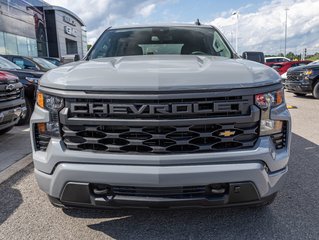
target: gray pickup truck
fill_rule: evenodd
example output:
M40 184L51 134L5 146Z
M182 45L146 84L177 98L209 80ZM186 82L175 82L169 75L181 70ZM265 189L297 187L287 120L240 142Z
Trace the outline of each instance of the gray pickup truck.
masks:
M50 71L41 78L37 95L37 103L31 119L31 132L36 179L41 189L48 194L50 200L55 206L68 207L151 207L158 208L198 206L203 207L245 205L263 206L272 202L280 189L288 169L291 133L290 115L286 107L281 79L277 72L262 64L242 59L236 54L220 32L212 26L198 25L177 25L170 25L109 28L101 36L83 60L65 65Z
M25 102L24 97L23 85L19 81L18 77L8 72L0 71L0 135L1 135L9 131L17 124L20 119L26 112Z

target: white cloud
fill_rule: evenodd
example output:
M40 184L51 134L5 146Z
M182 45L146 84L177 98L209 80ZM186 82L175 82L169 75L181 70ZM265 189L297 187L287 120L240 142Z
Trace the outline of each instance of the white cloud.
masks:
M309 53L314 52L319 52L319 0L273 0L269 1L265 1L262 6L253 12L248 12L255 8L250 4L244 5L238 9L231 9L220 13L219 17L209 23L220 28L229 40L234 43L236 24L236 17L230 14L235 10L240 10L239 31L239 54L246 50L258 50L263 51L268 54L276 54L280 52L284 52L284 36L285 14L285 8L289 7L288 16L288 31L287 52L292 51L296 53L302 53L304 48L307 48ZM88 32L88 42L93 43L96 39L107 27L125 23L144 23L146 19L154 13L158 4L165 2L171 4L173 0L68 0L45 0L50 4L62 6L69 9L75 13L86 23ZM177 19L178 12L168 14L164 10L159 16L158 21L172 22L183 21L180 15ZM185 18L184 22L188 22Z
M155 9L156 5L153 3L154 4L150 4L144 7L142 7L141 11L140 9L140 14L144 17L148 17L153 11Z
M256 50L263 51L269 54L276 54L280 52L284 52L284 38L285 16L285 8L289 7L288 16L288 25L287 52L292 51L300 54L304 48L308 48L308 52L314 52L319 51L318 47L319 43L319 17L318 13L319 5L319 0L273 0L264 4L267 4L259 8L256 12L240 14L239 23L239 53L246 50ZM231 13L226 17L224 13L221 17L217 18L209 23L215 26L221 28L223 32L230 41L234 40L235 36L236 16L231 16Z
M157 3L162 3L167 0L75 0L63 0L65 1L57 0L46 0L49 4L54 5L61 6L66 8L77 14L85 23L87 27L88 42L93 43L97 38L104 30L110 26L119 24L118 23L120 19L123 23L123 20L131 20L135 17L140 16L144 18L148 17L155 9Z

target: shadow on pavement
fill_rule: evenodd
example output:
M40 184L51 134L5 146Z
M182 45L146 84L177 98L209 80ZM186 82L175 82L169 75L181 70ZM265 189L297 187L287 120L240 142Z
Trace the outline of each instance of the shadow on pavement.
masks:
M234 208L212 209L156 210L92 210L88 209L80 210L64 210L64 213L72 217L90 219L101 219L100 223L88 225L90 229L102 232L115 239L226 239L319 239L319 210L317 204L319 197L319 176L318 172L319 166L319 146L293 133L292 149L289 167L289 172L284 189L278 195L276 200L271 206L262 208Z
M0 225L6 221L22 203L23 201L22 195L19 190L18 190L13 187L19 183L19 182L23 180L24 177L32 172L33 166L33 164L29 164L26 168L19 172L9 179L0 185Z

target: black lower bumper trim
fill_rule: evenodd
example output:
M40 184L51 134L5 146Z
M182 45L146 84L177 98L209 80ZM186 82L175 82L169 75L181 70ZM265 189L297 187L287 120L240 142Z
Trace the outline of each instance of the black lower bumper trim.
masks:
M287 82L286 80L285 85L286 89L289 91L299 93L310 93L312 92L312 88L310 84L305 84L301 82Z
M55 202L60 203L58 205L69 207L85 207L108 208L173 208L196 207L216 207L229 206L242 205L257 204L265 200L260 198L257 190L254 184L250 182L231 183L227 183L227 189L224 193L220 194L219 193L215 194L210 192L200 196L192 196L185 197L176 195L167 197L159 196L139 196L138 194L134 196L130 195L121 195L105 194L97 195L93 193L91 185L87 183L71 183L66 184L60 199L55 199ZM151 188L155 191L156 191L156 188Z

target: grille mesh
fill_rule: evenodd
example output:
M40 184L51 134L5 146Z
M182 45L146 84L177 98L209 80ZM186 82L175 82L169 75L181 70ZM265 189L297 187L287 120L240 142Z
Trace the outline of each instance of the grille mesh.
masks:
M15 86L14 84L14 89L10 90L6 90L6 86L7 88L8 84L2 84L0 87L0 102L13 101L11 100L19 99L21 96L21 89Z
M74 150L106 152L135 153L148 153L155 154L180 153L203 152L221 151L253 147L258 138L259 126L258 122L252 123L228 124L193 125L185 126L153 126L141 127L119 126L62 126L63 140L68 149Z
M287 75L287 81L294 82L298 81L302 81L304 76L303 77L303 72L288 72Z

